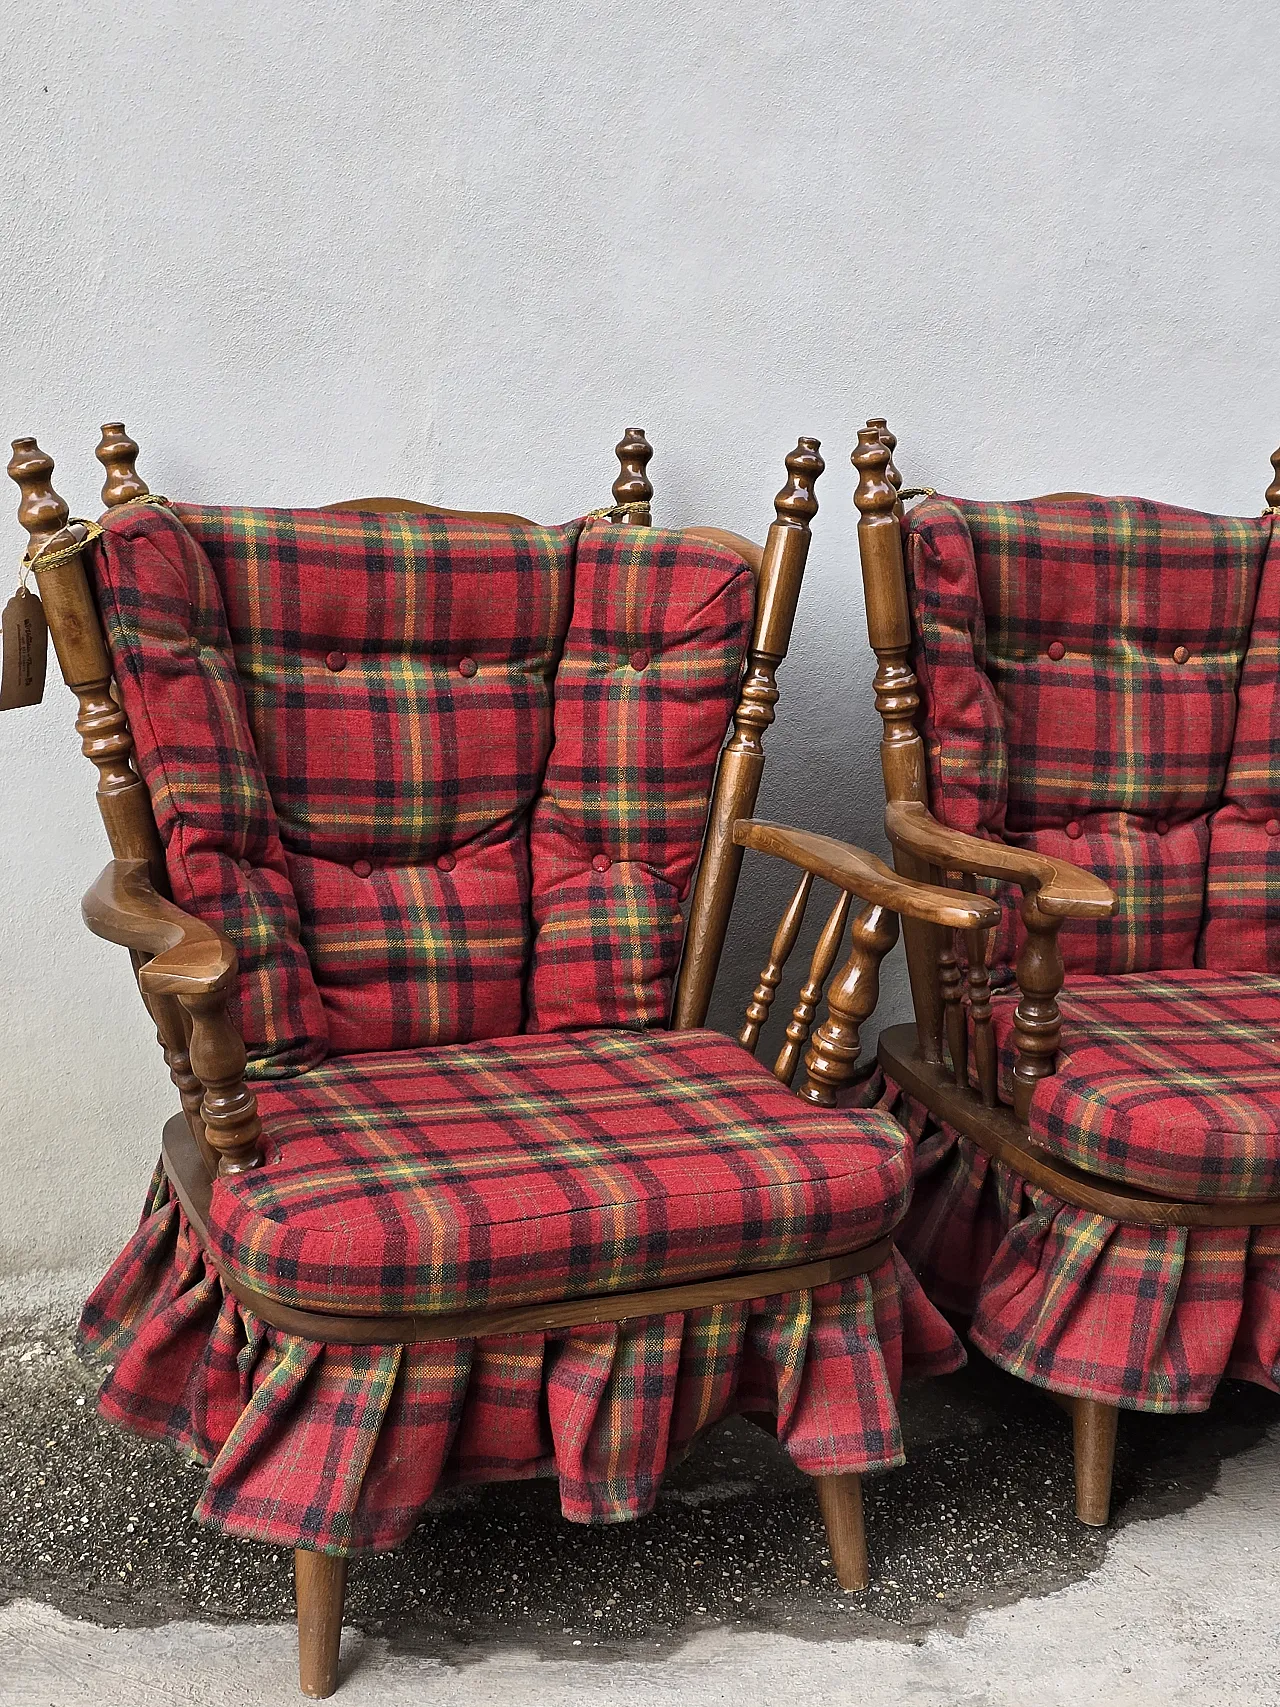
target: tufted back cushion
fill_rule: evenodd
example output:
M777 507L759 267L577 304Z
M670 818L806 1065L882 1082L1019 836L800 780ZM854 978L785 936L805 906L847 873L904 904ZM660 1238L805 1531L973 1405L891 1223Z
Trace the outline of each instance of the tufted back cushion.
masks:
M544 883L530 854L529 824L553 748L584 753L580 835L594 834L606 778L631 774L630 702L583 716L594 695L569 693L559 707L557 673L569 635L607 653L632 620L658 655L666 642L667 600L679 651L689 614L682 578L713 563L739 591L750 575L730 553L654 542L633 549L612 628L578 612L574 574L580 525L502 527L455 517L174 507L111 514L97 559L99 596L119 687L165 846L174 898L226 932L240 952L237 1012L256 1076L294 1074L331 1054L405 1048L514 1034L523 1028L532 937L531 892L551 896L568 878L561 867ZM669 904L652 968L634 978L635 947L617 957L625 988L612 1002L555 1008L551 1024L651 1023L680 944ZM635 845L661 850L634 886L680 884L703 829L688 810L663 848L668 797L656 790L633 800ZM702 811L750 623L749 593L720 663L704 715L720 729L700 758ZM633 903L598 938L645 937L650 922ZM594 550L584 552L583 604L598 604ZM655 566L671 575L664 597L645 579Z
M528 1030L549 1031L588 1025L663 1025L684 929L679 904L689 892L704 829L711 781L733 704L753 611L753 578L741 560L721 549L682 539L678 533L631 527L596 527L583 532L577 550L573 615L556 678L553 748L532 823L533 914L536 930L529 986Z
M957 829L1026 847L1090 868L1118 892L1117 917L1097 925L1073 924L1060 938L1067 971L1107 974L1193 965L1204 912L1213 815L1222 801L1235 735L1237 693L1270 534L1270 518L1228 519L1122 498L994 504L927 499L904 522L933 812ZM993 951L993 968L1006 972L1016 954L1015 915L1008 912Z

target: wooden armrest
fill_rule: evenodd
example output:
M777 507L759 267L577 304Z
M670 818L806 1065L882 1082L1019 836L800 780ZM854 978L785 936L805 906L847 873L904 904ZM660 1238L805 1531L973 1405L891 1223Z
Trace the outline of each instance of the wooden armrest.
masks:
M1044 915L1054 918L1103 919L1113 916L1119 904L1114 892L1092 873L1061 860L958 832L938 822L922 803L893 802L886 807L885 830L892 845L943 868L1010 881L1036 891L1037 906Z
M733 827L734 843L783 859L868 902L914 919L963 930L987 928L999 922L1001 910L997 903L984 896L927 885L898 874L869 852L827 836L755 820L738 820Z
M217 932L157 893L151 884L146 860L113 860L102 873L82 901L82 915L89 929L100 937L153 957L139 970L139 982L144 994L190 996L221 993L228 986L237 966L235 948Z

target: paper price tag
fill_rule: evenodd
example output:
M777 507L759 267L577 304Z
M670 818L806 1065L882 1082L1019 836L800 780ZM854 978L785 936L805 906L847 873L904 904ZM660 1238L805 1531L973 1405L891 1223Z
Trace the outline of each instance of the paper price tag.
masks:
M2 661L0 665L0 711L40 703L43 695L47 661L48 627L40 598L23 585L6 605L0 620L0 641L2 645Z

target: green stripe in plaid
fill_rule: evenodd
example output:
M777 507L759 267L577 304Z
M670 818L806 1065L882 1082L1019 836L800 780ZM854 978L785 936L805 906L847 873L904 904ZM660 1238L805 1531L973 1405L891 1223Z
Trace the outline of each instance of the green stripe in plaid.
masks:
M508 1039L442 1050L333 1060L301 1077L262 1088L258 1102L271 1147L261 1170L217 1182L209 1221L211 1243L223 1271L243 1285L294 1306L371 1313L438 1312L631 1290L804 1261L871 1241L894 1223L906 1201L909 1167L905 1134L884 1114L819 1110L797 1099L736 1044L713 1032L647 1033L601 1031Z
M1196 1200L1280 1197L1280 978L1259 974L1223 974L1191 968L1115 978L1078 978L1062 994L1063 1046L1054 1075L1039 1082L1032 1100L1029 1127L1032 1139L1049 1151L1092 1172L1167 1196ZM1004 1094L1009 1096L1014 1058L1013 997L1001 997L992 1005Z
M529 984L529 1031L545 1031L594 1025L663 1025L684 927L678 903L688 892L702 839L711 784L733 705L751 625L754 578L735 553L660 530L600 525L586 529L578 542L573 615L555 683L554 745L532 821L531 848L535 941Z
M1127 498L995 504L928 499L905 520L933 809L952 826L1086 865L1116 889L1122 905L1115 920L1064 930L1061 943L1068 972L1107 973L1191 965L1200 925L1208 844L1207 814L1219 803L1231 750L1237 678L1246 647L1271 519L1227 518ZM1010 917L993 947L993 965L1003 972L1016 957L1018 925Z

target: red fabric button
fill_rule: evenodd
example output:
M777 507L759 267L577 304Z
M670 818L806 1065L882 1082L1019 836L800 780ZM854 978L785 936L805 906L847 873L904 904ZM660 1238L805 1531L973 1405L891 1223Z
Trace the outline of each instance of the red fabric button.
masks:
M371 876L372 872L372 866L367 860L361 859L354 862L351 868L354 874L361 878L367 878Z
M1071 820L1066 827L1066 833L1069 838L1073 840L1081 838L1082 830L1079 821Z
M1155 828L1158 834L1163 835L1168 833L1170 826L1167 820L1162 819L1157 821Z
M333 650L327 654L325 662L328 669L332 672L339 672L346 668L347 662L347 655L339 650Z
M1061 660L1065 654L1065 646L1059 641L1055 641L1050 643L1047 649L1048 656L1055 661Z
M438 857L436 864L438 869L443 872L451 872L456 867L456 857L447 852Z
M1172 655L1174 662L1180 665L1188 661L1190 655L1188 650L1184 645L1179 645L1174 650Z
M608 857L602 854L598 854L592 858L592 868L598 872L604 872L610 869L612 862Z
M470 657L464 657L459 661L458 668L459 674L468 678L473 677L477 672L477 665L475 660Z
M1266 821L1265 828L1266 834L1270 837L1280 835L1280 820L1273 818Z
M638 672L646 669L650 661L650 654L641 648L631 653L629 661L632 668Z

